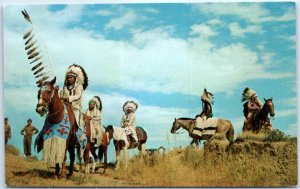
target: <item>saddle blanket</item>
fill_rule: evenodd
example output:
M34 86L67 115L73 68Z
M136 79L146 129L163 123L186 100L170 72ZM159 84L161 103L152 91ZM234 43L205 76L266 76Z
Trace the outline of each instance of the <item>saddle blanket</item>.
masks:
M206 119L201 117L196 118L195 127L192 133L196 135L202 136L203 135L214 135L216 131L217 123L219 120L219 118L210 118Z
M60 123L54 124L49 123L47 119L45 121L43 128L38 135L36 139L35 145L38 147L36 152L40 152L44 147L43 143L48 140L53 138L57 138L61 140L62 141L66 141L68 137L70 130L70 125L69 116L67 112L65 112L64 115L64 117ZM80 127L76 133L76 137L77 136L79 142L82 149L86 149L85 148L87 141L87 136L85 136L83 140L80 140L80 138L85 131L84 126L83 129L80 129Z

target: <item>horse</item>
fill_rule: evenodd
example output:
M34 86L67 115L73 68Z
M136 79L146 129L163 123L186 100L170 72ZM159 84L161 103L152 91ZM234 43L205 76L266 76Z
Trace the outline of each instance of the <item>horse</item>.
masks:
M275 116L275 113L273 99L272 97L269 99L264 99L265 102L262 108L253 116L252 123L252 128L247 128L247 125L244 121L243 131L252 131L256 133L260 132L261 130L270 131L272 128L268 115L270 114L271 118Z
M109 143L109 141L107 133L103 132L102 135L102 139L100 143L100 146L96 147L96 142L91 142L90 149L91 155L92 153L93 160L92 173L96 172L95 171L96 164L99 159L100 162L103 158L104 155L104 167L103 174L104 174L108 166L107 165L107 151ZM96 152L97 148L98 150L98 155Z
M120 151L123 150L125 163L125 167L127 167L128 155L128 149L133 149L137 147L140 152L141 155L145 155L146 153L145 149L145 145L147 141L148 135L147 137L147 132L141 127L136 127L137 134L138 140L138 144L134 145L130 142L129 142L127 137L124 131L125 129L126 128L117 127L110 125L109 125L105 128L105 132L108 133L109 139L109 141L114 138L114 143L116 155L116 170L118 170L120 165Z
M204 140L208 140L213 136L209 135L204 135L200 136L192 133L195 126L195 123L196 119L188 118L175 118L175 119L172 126L171 131L172 134L175 134L178 129L181 128L182 128L188 131L189 135L193 140L191 144L194 143L198 144L198 141ZM234 134L234 129L232 124L231 121L223 119L219 119L217 122L216 133L217 134L226 136L226 139L230 142L234 141L233 140Z
M65 133L68 135L65 143L66 147L64 151L62 163L62 168L60 172L59 162L56 161L55 166L55 173L58 178L65 177L65 172L66 166L65 166L67 151L67 149L69 153L70 159L69 173L67 174L67 178L71 177L73 173L73 169L75 158L75 145L77 148L77 152L80 153L80 145L78 140L76 134L78 127L75 121L75 117L69 103L64 103L60 98L58 94L59 87L54 85L56 81L56 76L53 80L44 82L40 81L39 86L40 88L38 92L38 102L36 108L36 112L42 116L46 115L45 123L52 124L50 125L61 123L62 120L68 118L70 123L70 129L69 133ZM87 168L89 163L89 158L90 142L89 138L90 134L90 125L88 117L84 115L84 120L86 124L86 128L87 142L86 147L83 153L84 154L85 166L86 169L85 172L88 172ZM44 127L41 131L35 142L38 148L38 153L43 147L44 143L43 136L46 129L44 124ZM64 118L66 109L69 117ZM64 134L65 129L66 128L62 128L60 132ZM56 147L61 148L61 144L56 144ZM80 165L80 171L81 169L81 158L79 155ZM53 154L53 152L49 152L52 154Z

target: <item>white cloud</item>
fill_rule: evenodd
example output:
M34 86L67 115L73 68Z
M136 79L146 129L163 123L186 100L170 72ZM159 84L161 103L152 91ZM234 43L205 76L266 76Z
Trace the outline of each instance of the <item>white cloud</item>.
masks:
M272 60L275 55L275 53L267 52L263 52L265 53L261 53L260 56L263 61L264 64L269 65L270 64Z
M105 29L107 30L111 29L115 30L119 30L126 26L134 24L138 17L133 11L127 11L120 17L111 19L108 24L105 25Z
M215 18L215 19L208 20L207 23L207 24L212 25L218 25L224 23L219 19Z
M295 10L291 8L287 9L283 15L279 16L270 16L271 12L267 9L262 6L264 4L260 3L212 3L208 4L198 4L194 6L201 11L203 13L210 14L208 15L224 16L228 15L232 16L236 16L238 18L243 19L249 22L254 23L271 22L275 21L280 22L295 20L296 16L295 15Z
M291 109L279 110L274 113L276 113L276 117L280 117L280 118L284 117L295 116L297 115L297 108L289 108Z
M292 35L288 36L284 35L285 36L279 36L280 38L285 40L291 43L291 45L289 47L290 50L295 50L296 48L296 35Z
M132 30L133 37L131 41L120 41L108 40L103 37L95 39L93 32L78 28L66 29L60 21L52 15L58 13L51 13L45 8L39 10L48 16L47 22L52 23L51 27L42 19L37 19L36 24L48 48L59 82L62 83L66 68L73 63L82 64L88 74L91 86L102 86L136 91L159 92L167 94L177 93L193 95L197 95L203 90L203 86L210 86L211 90L218 92L232 91L239 84L252 79L276 79L294 76L288 73L270 73L265 66L257 63L258 55L241 43L231 44L216 48L215 44L211 42L206 38L217 34L206 24L194 25L191 29L191 33L202 35L184 39L172 37L172 26L155 28L150 30ZM5 63L4 67L5 71L4 83L11 85L30 86L34 80L30 70L31 66L26 59L22 37L26 30L23 19L5 23ZM21 26L19 30L15 31L8 27L12 25ZM80 17L76 11L76 16L69 16L70 21L74 21L74 17ZM32 13L34 19L39 16ZM63 19L63 24L68 19Z
M189 32L193 35L197 35L201 37L202 38L206 38L211 37L217 35L217 32L213 31L211 27L207 25L203 24L196 24L192 26L191 27L191 32Z
M283 106L296 107L297 105L297 97L290 97L292 98L288 98L280 101L280 104L285 105Z
M154 14L158 14L159 12L157 9L153 8L145 8L145 10L143 11Z
M261 51L265 50L265 46L267 42L265 41L261 42L257 45L257 48Z
M298 127L297 123L296 123L289 125L287 129L283 131L288 135L295 136L299 135L298 134Z
M95 14L103 16L109 16L113 15L113 12L109 10L99 10L95 12Z
M262 27L258 25L248 25L247 27L243 28L242 29L240 25L238 24L240 23L234 22L229 24L229 28L231 32L231 35L234 36L240 37L244 37L244 34L247 33L251 33L262 34L263 32Z

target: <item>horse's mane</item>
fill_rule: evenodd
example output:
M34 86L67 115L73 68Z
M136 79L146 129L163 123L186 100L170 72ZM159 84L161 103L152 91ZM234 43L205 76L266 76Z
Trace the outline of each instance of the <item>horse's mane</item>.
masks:
M178 118L178 120L196 120L193 118L181 117L182 118Z

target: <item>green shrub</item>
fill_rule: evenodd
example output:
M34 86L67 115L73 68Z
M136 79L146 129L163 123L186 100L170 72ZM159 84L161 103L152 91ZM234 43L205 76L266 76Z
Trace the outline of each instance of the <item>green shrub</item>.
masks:
M19 156L18 155L20 154L19 149L18 150L15 146L8 144L7 144L5 148L5 152L11 154Z
M287 141L289 137L284 134L286 133L284 133L278 129L275 129L271 131L269 135L268 135L264 141L274 142L281 141Z

